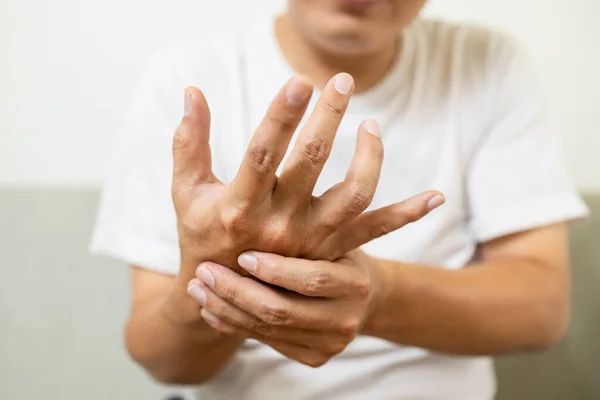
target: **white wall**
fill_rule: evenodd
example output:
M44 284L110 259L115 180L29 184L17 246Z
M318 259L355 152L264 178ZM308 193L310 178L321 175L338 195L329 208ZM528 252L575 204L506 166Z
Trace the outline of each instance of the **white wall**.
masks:
M0 184L22 185L97 186L102 182L121 117L137 75L148 57L160 46L172 40L205 31L224 28L284 5L284 0L247 1L243 0L178 0L164 1L142 0L1 0L0 5ZM515 34L530 50L549 89L555 110L556 125L563 133L572 173L581 189L600 191L600 127L594 114L600 112L600 25L597 21L600 11L600 2L592 0L432 0L426 13L432 15L479 22L496 26Z

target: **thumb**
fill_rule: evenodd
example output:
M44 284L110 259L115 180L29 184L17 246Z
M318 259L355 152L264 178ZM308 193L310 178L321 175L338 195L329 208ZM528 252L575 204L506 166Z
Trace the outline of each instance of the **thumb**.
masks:
M211 153L209 142L210 136L210 111L206 100L202 92L194 87L187 87L184 93L184 116L173 137L173 189L180 185L188 188L203 183L214 182L215 178L212 172Z

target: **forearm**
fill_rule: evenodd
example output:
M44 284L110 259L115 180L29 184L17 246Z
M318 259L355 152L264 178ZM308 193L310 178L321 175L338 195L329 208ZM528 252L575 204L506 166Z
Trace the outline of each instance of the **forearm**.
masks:
M126 344L131 357L142 366L157 380L165 383L182 384L197 384L209 379L224 367L242 343L241 339L224 336L206 324L200 315L200 308L197 302L190 298L185 291L185 285L173 276L171 284L159 293L140 299L135 299L131 316L126 329Z
M535 260L510 258L487 262L457 271L378 260L378 267L382 270L388 284L382 297L365 326L364 333L403 344L416 346L447 353L475 355L500 354L544 348L554 343L562 337L567 326L569 305L568 296L569 277L566 268L563 277L550 276Z

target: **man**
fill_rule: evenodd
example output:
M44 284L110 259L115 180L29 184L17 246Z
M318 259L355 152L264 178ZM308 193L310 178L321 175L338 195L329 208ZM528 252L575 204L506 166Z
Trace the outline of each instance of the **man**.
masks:
M273 20L263 20L239 32L183 42L164 50L152 61L138 88L113 171L103 195L93 249L124 259L132 265L133 305L126 332L129 354L158 381L200 385L197 394L203 398L268 399L492 399L496 389L489 355L543 349L557 342L567 329L569 310L569 274L566 221L583 216L587 211L567 178L557 139L544 126L541 99L519 51L509 40L486 30L417 19L426 0L290 0L287 12ZM185 87L183 115L181 119L181 90Z

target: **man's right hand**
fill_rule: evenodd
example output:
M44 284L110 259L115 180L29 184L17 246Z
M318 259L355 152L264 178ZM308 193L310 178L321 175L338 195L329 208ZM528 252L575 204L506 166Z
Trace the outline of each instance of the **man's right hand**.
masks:
M366 243L425 215L431 209L427 205L439 192L427 192L403 202L375 211L363 213L372 201L378 182L383 159L383 147L377 122L366 120L359 128L355 155L344 181L334 186L318 198L312 195L317 180L329 156L338 127L347 108L354 85L351 75L342 73L335 76L324 89L312 113L301 131L294 147L279 176L275 174L285 154L291 139L307 108L312 92L312 86L301 78L292 78L276 96L261 123L255 131L236 177L227 185L218 181L211 170L211 153L209 144L210 114L205 98L197 88L186 88L186 113L174 136L173 149L174 163L172 193L177 217L182 263L179 280L184 285L194 277L197 265L202 261L211 261L225 265L243 274L237 263L237 256L245 250L257 250L306 259L333 260Z

